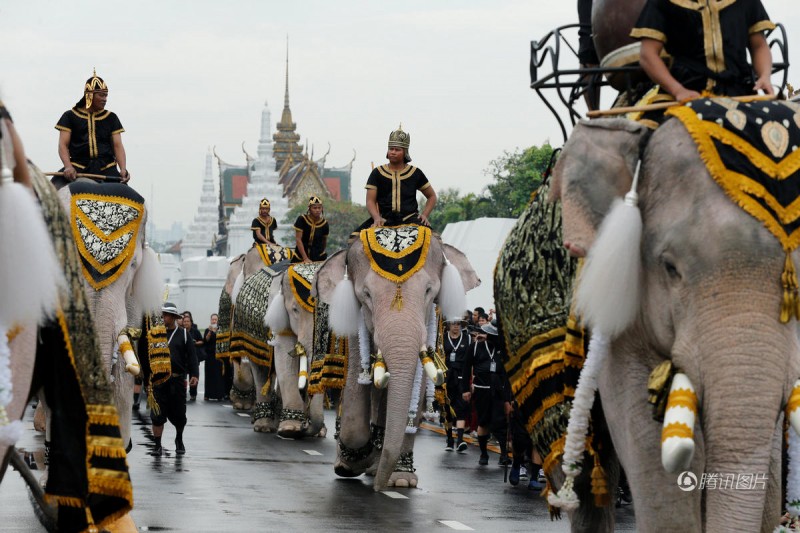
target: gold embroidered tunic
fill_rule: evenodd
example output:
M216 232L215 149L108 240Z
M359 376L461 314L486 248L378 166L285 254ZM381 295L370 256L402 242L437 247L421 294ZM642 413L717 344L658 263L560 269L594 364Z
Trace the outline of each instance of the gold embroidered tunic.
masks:
M392 171L388 165L382 165L372 170L367 182L365 189L373 189L377 191L377 203L379 211L382 217L388 220L394 220L405 221L417 214L419 209L416 197L417 191L423 191L431 186L425 174L418 168L409 164L399 171Z
M62 115L55 128L61 131L71 132L68 149L71 163L77 170L89 173L108 175L119 175L117 171L112 136L125 131L119 119L116 114L107 110L92 113L73 107Z

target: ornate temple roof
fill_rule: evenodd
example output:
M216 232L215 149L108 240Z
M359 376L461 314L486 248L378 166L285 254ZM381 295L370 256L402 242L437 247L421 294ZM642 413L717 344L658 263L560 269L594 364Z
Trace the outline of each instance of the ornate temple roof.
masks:
M273 149L276 162L276 170L280 170L287 159L296 161L301 152L301 148L299 144L300 135L296 133L296 125L293 121L289 103L289 95L288 76L289 68L288 45L288 37L287 40L286 66L285 81L285 91L284 106L281 119L276 126L278 131L273 135L274 147Z

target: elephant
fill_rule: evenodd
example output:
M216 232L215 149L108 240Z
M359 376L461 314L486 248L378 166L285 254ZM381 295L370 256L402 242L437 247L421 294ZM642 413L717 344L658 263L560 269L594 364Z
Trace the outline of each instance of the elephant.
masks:
M0 185L0 203L7 230L0 239L7 250L18 250L17 259L25 258L26 248L36 253L39 266L23 260L19 265L25 270L14 273L7 261L0 268L3 286L11 281L24 291L41 316L30 316L31 309L10 290L3 291L9 298L1 314L5 328L1 333L0 378L0 479L2 479L13 445L22 429L20 420L30 396L41 388L50 402L47 436L51 445L45 448L46 471L38 483L45 488L48 504L40 499L41 488L23 474L44 513L39 515L46 524L68 532L105 526L132 508L132 490L126 460L126 451L112 389L101 354L87 295L84 290L80 261L69 222L55 190L36 166L28 162L31 186L40 205L32 205L31 198L19 197L13 202L26 212L17 214L7 202L13 194L9 184ZM46 305L41 294L54 287L55 300ZM46 227L41 238L31 231L37 225ZM25 242L16 243L9 240L9 229ZM52 260L59 271L43 272ZM15 468L26 468L17 462Z
M96 183L90 180L79 179L57 191L63 206L67 212L80 259L89 311L93 318L101 352L106 370L113 387L123 441L130 446L134 377L139 371L132 344L141 333L141 322L146 313L160 310L164 289L164 281L156 254L146 243L145 229L147 216L144 199L129 186L117 183Z
M713 177L695 145L692 131L677 117L668 119L652 133L641 124L623 119L603 119L579 122L565 145L553 172L552 199L562 201L564 245L579 255L588 250L587 266L579 279L577 303L592 327L592 342L607 342L607 353L596 371L597 389L614 448L627 475L633 497L638 531L712 531L733 520L740 531L772 531L781 516L781 478L784 411L800 372L800 348L797 323L778 320L783 297L780 280L798 259L798 252L787 253L766 225L731 200ZM687 421L689 452L665 471L669 458L662 446L662 424L654 420L648 397L648 381L655 369L669 361L694 388L697 415ZM632 189L638 159L642 159L636 189L641 220L641 239L623 240L629 226L614 226L611 220L619 198ZM749 475L761 480L748 490L724 489L684 490L680 469L696 475ZM590 265L605 251L629 256L635 266L623 275L604 269L605 284L619 287L611 307L599 301L602 288ZM720 105L739 110L731 100L694 104L704 110ZM606 524L593 524L592 531L613 530L612 512ZM629 193L621 209L631 209L635 199ZM780 112L771 102L764 112Z
M337 443L338 454L334 467L337 475L348 477L375 472L374 490L382 490L388 486L416 487L418 480L413 468L413 438L421 415L424 388L419 369L431 336L431 324L435 328L434 303L438 302L445 317L461 316L465 307L465 292L479 285L480 280L464 254L444 242L424 226L410 226L372 228L364 231L343 250L334 254L323 263L315 278L314 294L330 306L331 327L338 336L348 335L350 349L346 380L341 399L341 427ZM363 384L364 361L368 361L365 349L378 357L373 366L373 378L380 390ZM425 361L424 367L430 378L430 361ZM359 349L360 338L365 346Z

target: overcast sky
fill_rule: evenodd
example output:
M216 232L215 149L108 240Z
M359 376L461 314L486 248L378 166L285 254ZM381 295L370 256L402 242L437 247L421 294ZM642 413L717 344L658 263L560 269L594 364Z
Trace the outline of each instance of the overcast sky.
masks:
M363 188L371 163L384 164L387 136L400 122L411 135L410 153L438 190L454 186L465 192L480 192L488 182L482 171L505 150L550 142L560 146L561 134L554 119L529 87L529 41L543 37L552 28L576 21L576 1L516 0L408 0L401 2L354 0L215 1L197 0L90 1L0 0L0 43L2 72L0 94L12 113L30 158L46 171L58 170L56 121L81 97L84 83L95 67L111 88L107 108L118 114L127 132L123 133L133 185L147 198L155 196L155 223L165 228L173 221L192 222L198 203L207 147L215 145L220 156L231 163L243 161L241 142L255 154L264 102L269 101L275 128L283 106L286 39L289 35L291 109L300 135L321 155L331 143L328 165L345 165L357 151L353 172L353 198L363 204ZM795 0L763 0L772 20L783 22L790 34L790 57L800 57L800 11ZM789 77L800 86L800 75Z

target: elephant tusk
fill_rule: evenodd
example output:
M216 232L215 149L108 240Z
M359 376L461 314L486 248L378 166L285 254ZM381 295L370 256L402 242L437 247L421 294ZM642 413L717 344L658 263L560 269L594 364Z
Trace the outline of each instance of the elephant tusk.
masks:
M118 336L119 350L126 364L125 370L134 376L138 376L141 370L139 362L133 350L132 344L126 334L121 334Z
M379 389L384 389L388 384L390 374L387 370L386 365L380 350L378 350L373 368L373 379L375 387Z
M427 375L436 386L441 386L444 382L444 376L443 371L437 368L432 358L428 355L428 351L426 347L422 345L419 356L423 366Z
M308 378L308 374L307 369L308 369L307 360L307 356L304 352L303 354L299 356L299 372L298 387L300 391L306 388Z
M695 447L693 430L697 413L697 398L693 387L688 377L682 373L676 373L673 379L667 401L662 433L662 465L667 472L674 473L688 469L694 455Z
M800 378L795 383L786 408L786 413L789 420L790 424L799 437L800 435Z

